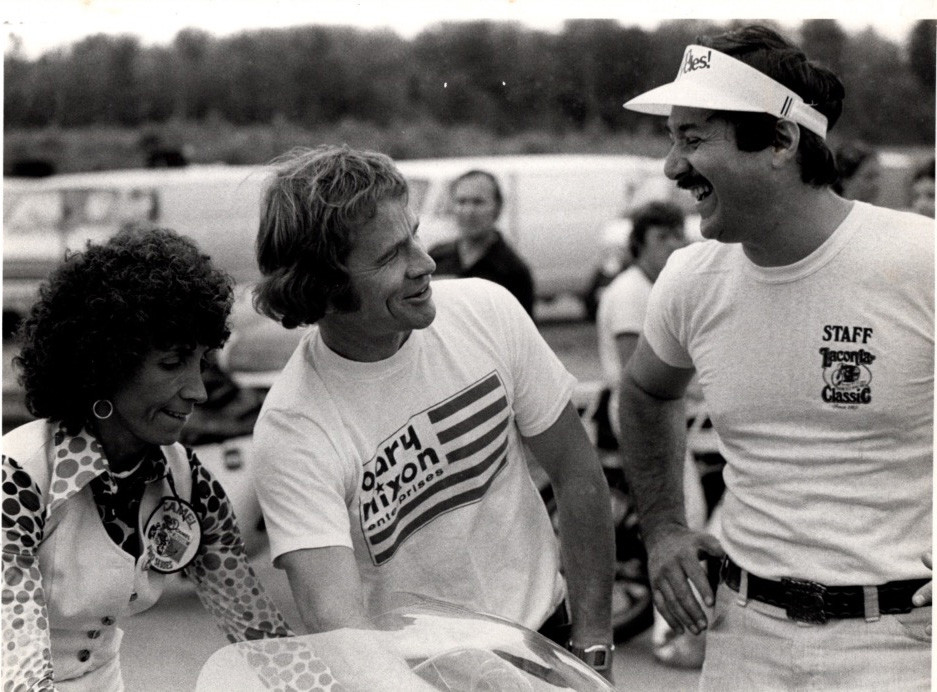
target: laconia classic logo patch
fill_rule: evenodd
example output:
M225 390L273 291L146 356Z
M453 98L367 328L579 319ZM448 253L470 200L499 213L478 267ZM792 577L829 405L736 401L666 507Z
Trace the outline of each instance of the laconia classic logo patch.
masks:
M832 344L819 349L824 385L821 391L821 397L824 402L850 408L872 403L872 366L876 357L867 347L874 331L871 327L832 325L826 325L823 329L822 340Z
M181 570L193 560L199 547L201 538L201 526L194 509L187 503L175 497L167 497L162 498L148 520L144 530L144 542L150 568L161 573L172 573Z

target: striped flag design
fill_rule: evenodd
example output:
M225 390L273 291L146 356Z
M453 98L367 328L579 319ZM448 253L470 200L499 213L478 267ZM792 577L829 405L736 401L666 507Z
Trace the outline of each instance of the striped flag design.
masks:
M374 456L364 465L359 504L359 519L373 564L378 565L388 562L407 538L442 514L480 500L507 463L506 453L511 415L503 382L496 372L492 372L448 399L413 416L405 425L379 445Z

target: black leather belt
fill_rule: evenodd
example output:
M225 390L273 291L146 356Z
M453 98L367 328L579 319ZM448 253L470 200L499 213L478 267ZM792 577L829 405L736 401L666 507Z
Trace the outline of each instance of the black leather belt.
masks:
M749 573L746 597L784 609L791 620L822 625L831 619L839 619L865 617L866 613L865 593L863 586L827 586L809 581L787 578L777 581L761 578ZM914 593L930 580L925 578L890 582L877 586L878 600L878 612L882 614L897 614L910 612L913 607L911 600ZM742 569L726 556L721 567L720 578L731 590L740 591Z

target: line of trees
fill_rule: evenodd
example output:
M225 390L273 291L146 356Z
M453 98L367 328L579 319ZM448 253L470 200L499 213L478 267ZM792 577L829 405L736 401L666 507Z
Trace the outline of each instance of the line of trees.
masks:
M183 29L168 46L144 47L136 36L94 35L30 61L13 46L4 61L4 129L112 125L135 127L174 119L202 121L212 119L240 125L286 121L305 126L354 119L386 127L423 119L446 125L478 124L502 136L535 129L560 132L600 126L614 132L636 132L660 126L656 121L624 110L621 103L634 95L673 78L684 46L700 34L722 31L733 24L678 19L647 30L601 19L567 21L559 34L533 30L514 23L483 21L438 24L407 41L390 31L315 26L273 30L254 30L221 39L201 30ZM901 46L871 30L849 35L833 20L807 20L792 37L812 57L838 73L848 88L845 114L837 131L878 144L933 143L935 124L935 21L919 20Z

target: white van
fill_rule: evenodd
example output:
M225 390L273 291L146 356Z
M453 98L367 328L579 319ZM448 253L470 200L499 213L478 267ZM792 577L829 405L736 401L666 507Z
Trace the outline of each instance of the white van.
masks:
M503 192L504 204L498 225L506 238L531 267L538 299L550 299L564 294L586 299L591 289L594 270L608 250L603 229L608 220L621 216L633 206L633 200L650 178L663 178L662 162L656 158L622 155L529 155L520 156L477 157L403 161L398 164L410 182L412 203L420 216L420 232L426 247L454 238L457 232L449 196L449 184L459 175L473 169L487 170L498 179Z
M251 283L259 277L254 258L254 243L259 222L260 197L271 172L268 167L211 165L172 169L127 170L60 175L38 180L5 180L3 271L4 334L8 334L33 301L37 287L69 249L80 249L88 239L102 240L126 225L156 225L171 228L193 239L240 283ZM421 220L421 234L427 247L456 236L449 195L449 182L471 168L493 172L503 187L504 205L499 225L506 237L531 266L539 299L565 294L587 297L595 270L608 248L604 225L627 210L648 180L662 178L662 165L658 159L620 155L533 155L409 160L397 162L411 187L411 204Z

